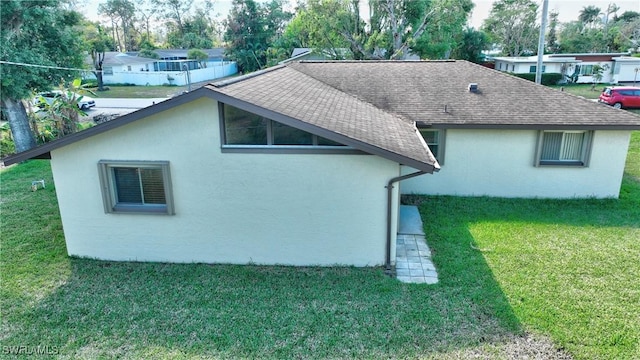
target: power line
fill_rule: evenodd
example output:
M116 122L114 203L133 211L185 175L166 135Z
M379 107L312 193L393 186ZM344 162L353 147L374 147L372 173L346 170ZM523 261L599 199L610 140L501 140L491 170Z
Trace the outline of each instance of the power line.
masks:
M0 64L15 65L19 66L34 67L40 68L55 69L63 70L80 71L87 71L85 72L93 71L97 71L95 70L83 69L75 68L71 68L55 66L51 66L34 64L21 63L6 61L1 61L0 59ZM103 70L98 70L101 71Z

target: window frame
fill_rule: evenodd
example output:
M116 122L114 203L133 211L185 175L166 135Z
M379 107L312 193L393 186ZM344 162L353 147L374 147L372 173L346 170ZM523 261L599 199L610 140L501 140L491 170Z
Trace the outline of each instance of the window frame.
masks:
M99 160L98 165L99 175L104 208L105 213L110 214L145 214L168 215L175 215L175 211L173 197L169 161L142 161L120 160ZM119 204L116 197L117 193L115 182L114 168L145 168L160 169L162 172L162 176L165 200L165 204Z
M534 163L534 167L544 167L548 166L553 167L589 167L590 158L591 154L594 135L594 132L589 130L540 130L538 133ZM581 146L581 154L579 160L542 160L544 133L562 133L564 142L564 134L571 133L580 133L584 134L583 140Z
M580 64L580 69L579 76L593 76L593 71L594 65L592 64L582 64L581 66Z
M304 145L282 145L274 144L273 123L278 123L288 127L289 125L261 116L266 122L266 130L267 144L227 144L227 136L225 124L224 106L233 106L222 102L218 102L218 110L220 133L221 151L224 153L263 153L286 154L365 154L365 153L350 146L346 145L318 145L320 136L314 134L302 129L297 129L311 134L312 138L312 144ZM333 140L325 138L326 140L333 141ZM239 109L247 112L251 112L241 109Z
M537 65L530 65L529 69L529 73L536 73L537 67ZM541 73L545 73L546 71L546 65L542 65L542 69Z
M433 154L440 165L444 165L445 157L446 133L446 129L426 128L418 128L420 134L425 142L429 147L431 151L430 145L436 145L438 149L437 154ZM432 144L428 143L424 137L423 132L436 132L437 134L435 137L437 142Z

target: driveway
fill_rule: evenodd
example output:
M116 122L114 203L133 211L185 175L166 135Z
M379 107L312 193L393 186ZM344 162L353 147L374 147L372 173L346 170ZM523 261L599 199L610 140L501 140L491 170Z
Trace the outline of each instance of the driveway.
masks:
M82 117L81 121L91 121L95 115L123 115L152 105L170 99L168 98L94 98L97 106L85 111L88 115Z

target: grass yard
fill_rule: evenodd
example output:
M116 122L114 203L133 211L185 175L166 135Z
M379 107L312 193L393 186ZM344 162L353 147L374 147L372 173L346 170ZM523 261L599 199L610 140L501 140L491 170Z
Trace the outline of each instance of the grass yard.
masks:
M607 86L606 84L599 84L595 86L594 91L591 84L570 84L568 85L562 85L549 86L552 88L560 90L561 88L565 91L569 93L574 95L581 96L587 99L598 99L603 89L603 88ZM632 112L640 115L640 109L627 109L626 111ZM634 86L640 87L640 83Z
M124 263L67 258L49 162L37 159L2 171L0 193L2 224L0 263L1 344L3 353L44 351L62 358L409 358L453 359L474 357L491 358L566 358L567 352L579 359L640 359L640 132L634 132L621 200L540 200L434 197L424 197L420 208L425 219L428 236L441 282L431 286L402 284L383 275L382 269L265 267L192 264ZM30 192L31 180L45 179L47 188Z
M187 86L113 86L107 85L110 90L98 92L95 88L91 90L95 92L95 96L91 95L92 97L99 98L162 98L176 94L186 90Z
M430 244L435 250L435 259L444 287L463 277L471 276L467 260L463 256L455 257L463 249L476 248L486 262L516 317L524 330L550 336L554 342L579 359L640 359L640 245L640 132L636 131L633 135L627 162L626 173L619 200L542 200L442 197L427 197L421 206L422 216L438 220L426 224ZM456 268L449 263L453 258L457 263Z
M597 84L592 91L592 84L566 84L564 85L560 85L548 86L556 89L562 89L567 92L575 95L584 97L588 99L597 99L602 92L603 88L607 86L606 84Z
M480 254L467 248L460 250L473 272L441 286L415 286L402 284L384 275L382 269L334 268L304 268L209 265L176 265L152 263L121 263L67 258L48 161L35 160L4 170L2 176L2 259L0 263L2 324L2 346L47 346L63 358L311 358L409 358L455 354L471 349L491 352L520 332L518 323ZM47 188L30 192L31 180L45 178Z

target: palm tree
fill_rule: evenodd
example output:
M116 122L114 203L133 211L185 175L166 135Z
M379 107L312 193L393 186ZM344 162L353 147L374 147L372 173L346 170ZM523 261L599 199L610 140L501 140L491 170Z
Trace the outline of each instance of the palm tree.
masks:
M601 14L601 9L592 5L583 7L579 14L579 19L585 27L589 24L592 27L597 23L599 15Z

